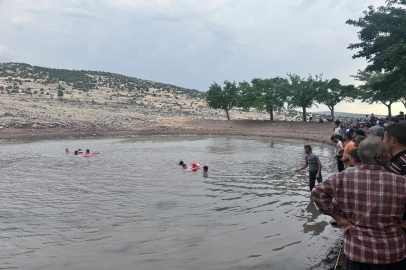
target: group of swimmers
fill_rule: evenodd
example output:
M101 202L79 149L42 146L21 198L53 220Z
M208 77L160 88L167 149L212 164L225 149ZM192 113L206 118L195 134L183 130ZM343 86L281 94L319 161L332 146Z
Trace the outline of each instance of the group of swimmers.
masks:
M190 171L196 171L201 167L199 163L192 162L192 164L191 162L192 168L188 170ZM186 163L185 164L182 160L177 164L181 166L182 166L183 169L188 169ZM207 173L208 171L208 166L203 166L203 173Z
M86 155L90 154L90 150L88 149L87 148L86 152L82 151L80 148L77 150L75 150L74 155L82 154L86 154ZM65 154L69 154L69 150L67 147L65 150Z

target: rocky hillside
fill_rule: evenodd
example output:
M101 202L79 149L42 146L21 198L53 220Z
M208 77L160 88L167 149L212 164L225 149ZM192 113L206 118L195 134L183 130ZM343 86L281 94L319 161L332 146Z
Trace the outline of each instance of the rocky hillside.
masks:
M55 69L33 66L21 63L0 63L0 128L10 126L22 127L27 126L38 128L49 127L87 127L96 125L125 128L149 125L153 119L181 117L191 118L226 119L224 111L210 109L205 100L205 92L121 75L107 72L78 70ZM232 119L269 119L269 115L253 111L246 113L237 108L230 113ZM283 111L276 114L275 119L280 120L300 121L300 114L295 111Z

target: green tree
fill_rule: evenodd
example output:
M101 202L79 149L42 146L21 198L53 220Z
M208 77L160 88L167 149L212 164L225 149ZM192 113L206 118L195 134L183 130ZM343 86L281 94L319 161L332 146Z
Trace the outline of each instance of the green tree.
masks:
M238 89L235 82L232 83L225 80L223 88L215 82L211 85L207 94L206 100L210 108L219 109L225 110L228 120L230 120L229 111L231 109L238 104Z
M356 80L362 81L366 84L358 86L359 92L359 98L362 102L366 102L370 104L375 103L381 103L385 105L388 109L388 114L391 118L391 105L396 102L401 98L396 90L392 88L393 84L389 83L386 78L387 75L380 72L364 71L358 70L357 75L353 76Z
M343 101L352 101L356 97L357 93L356 88L352 85L344 86L346 85L341 85L339 79L334 78L330 80L321 80L316 83L317 87L317 93L316 100L318 103L326 105L330 109L332 119L335 119L334 113L334 109L337 104Z
M397 91L400 96L406 98L406 63L405 59L406 51L406 9L402 6L406 5L406 0L387 0L387 6L382 6L375 10L372 6L369 6L367 11L364 11L364 16L356 20L349 19L346 23L362 29L358 32L359 43L350 44L348 48L352 50L359 50L352 58L365 58L369 63L365 70L368 72L376 72L377 75L381 72L385 75L379 77L377 83L381 86L376 86L368 85L374 88L379 88L383 85L390 88L394 91Z
M254 105L260 111L265 111L270 114L270 120L274 121L273 120L273 114L275 110L279 110L283 108L288 96L286 90L288 82L285 78L275 77L277 78L266 79L254 78L252 81L252 87L257 95L257 98Z
M303 116L303 121L307 122L306 121L306 109L311 107L315 104L315 100L317 93L317 86L315 82L318 80L318 76L314 79L310 74L308 78L300 78L300 76L293 74L288 74L288 90L289 94L288 101L288 107L292 109L295 108L302 108Z

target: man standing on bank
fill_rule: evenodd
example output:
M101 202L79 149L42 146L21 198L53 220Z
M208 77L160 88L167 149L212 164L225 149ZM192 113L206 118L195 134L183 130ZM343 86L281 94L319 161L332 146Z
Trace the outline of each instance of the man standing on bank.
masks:
M344 235L344 252L346 256L346 270L352 270L369 269L402 270L406 269L406 236L401 227L406 226L401 220L406 204L406 178L386 171L385 167L389 164L391 156L387 144L373 137L362 141L358 149L358 154L363 164L355 170L346 171L333 175L313 189L312 196L321 213L331 215L343 229ZM333 204L333 198L343 210L341 215Z
M315 181L317 178L318 183L322 183L322 178L321 171L322 165L318 157L318 156L313 153L312 154L312 149L310 145L304 145L304 150L306 154L305 160L305 164L300 168L294 171L299 172L307 167L308 167L309 175L309 187L311 192L314 187L315 185Z

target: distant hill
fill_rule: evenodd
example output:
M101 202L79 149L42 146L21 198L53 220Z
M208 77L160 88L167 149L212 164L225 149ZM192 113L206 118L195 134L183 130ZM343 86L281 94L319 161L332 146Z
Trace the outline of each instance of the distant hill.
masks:
M208 93L195 90L158 82L101 71L77 70L58 69L35 66L23 63L0 63L0 128L10 126L42 128L47 127L89 127L98 124L111 127L121 127L135 128L142 125L148 125L158 118L178 118L182 117L191 118L226 119L225 111L210 109L205 98ZM230 110L231 119L248 119L269 120L269 114L252 110L245 112L238 108ZM281 111L275 113L275 120L296 121L301 121L300 113L296 111Z
M334 112L335 117L353 118L363 118L367 115L365 114L358 114L342 112ZM323 115L327 115L327 116L331 114L330 111L323 111L319 112L313 112L313 114ZM375 114L376 117L387 117L383 115L377 115ZM371 116L370 113L369 116Z

